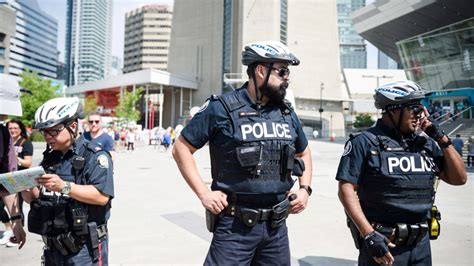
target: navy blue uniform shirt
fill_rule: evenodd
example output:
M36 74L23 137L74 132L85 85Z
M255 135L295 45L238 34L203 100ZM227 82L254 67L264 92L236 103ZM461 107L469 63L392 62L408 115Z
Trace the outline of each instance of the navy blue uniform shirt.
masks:
M85 181L85 185L92 185L99 191L107 195L112 199L114 196L113 171L113 164L110 155L99 146L89 143L87 148L89 156L85 156L84 169L83 167ZM63 155L58 151L45 152L42 164L44 166L52 166L52 172L57 175L63 180L78 184L81 184L81 176L74 176L73 160L76 155L84 156L85 154L79 154L81 149L88 141L83 138L78 138L70 149ZM91 205L89 203L89 221L96 221L98 225L105 223L109 215L110 203L105 206ZM51 169L44 168L47 171L51 171Z
M114 141L107 133L103 133L97 137L93 139L90 132L84 132L83 137L94 144L101 146L103 150L109 151L114 151Z
M361 134L346 142L345 149L340 161L336 176L336 180L349 182L353 184L359 184L360 177L363 177L366 170L366 165L367 159L370 154L370 150L377 147L366 137ZM442 151L436 143L430 137L428 140L428 145L435 163L442 172L443 169L443 162L444 160ZM376 135L386 136L396 140L399 139L395 133L394 130L384 125L380 118L377 122L375 127L369 130Z
M234 138L233 137L232 124L229 115L220 101L212 98L206 101L199 112L195 115L188 125L182 130L181 135L194 147L198 149L201 148L209 141L214 143L218 146ZM296 131L295 145L296 153L301 153L306 149L308 142L301 125L300 121L294 112L291 113L292 122ZM242 94L246 104L252 107L256 112L257 108L256 105L250 97L245 84L239 90ZM280 112L278 107L274 106L263 106L261 110L262 116L264 116L268 113L273 112Z

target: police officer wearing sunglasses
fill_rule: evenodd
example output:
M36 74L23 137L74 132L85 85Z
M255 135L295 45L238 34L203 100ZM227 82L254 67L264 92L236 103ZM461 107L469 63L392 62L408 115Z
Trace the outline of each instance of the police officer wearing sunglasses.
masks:
M339 197L348 215L348 224L359 252L358 265L369 265L391 264L398 265L431 265L430 237L434 231L431 214L435 190L434 184L437 176L450 185L463 185L467 178L463 161L452 145L451 140L434 124L428 119L429 114L419 101L425 97L425 91L416 83L409 81L400 81L376 88L374 97L376 108L382 109L382 118L378 120L375 126L361 133L351 137L347 143L339 165L336 178L339 182Z
M290 265L290 255L287 229L285 221L289 213L301 213L305 208L312 191L310 186L312 171L310 150L300 122L289 103L284 100L289 80L289 65L299 65L299 60L289 52L286 46L278 42L257 42L246 45L242 54L242 64L248 66L247 73L250 79L241 88L223 95L211 97L183 130L173 149L173 155L184 178L207 210L208 228L214 235L204 265ZM210 189L206 186L197 170L193 154L207 143L209 143L213 181ZM292 176L299 176L299 187L292 190L295 181Z
M43 155L41 164L47 173L36 179L40 186L21 193L26 202L30 203L30 211L28 215L28 231L41 235L45 245L42 259L45 265L108 265L108 243L107 222L114 192L113 183L113 167L110 155L99 147L82 138L77 138L78 132L78 120L84 117L82 106L78 98L56 98L46 102L36 111L34 127L42 132L47 143L47 148Z

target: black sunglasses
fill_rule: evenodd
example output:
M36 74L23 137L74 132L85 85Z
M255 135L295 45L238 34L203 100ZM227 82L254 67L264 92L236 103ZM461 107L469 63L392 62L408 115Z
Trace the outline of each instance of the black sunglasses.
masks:
M419 115L424 110L424 106L422 105L408 105L404 107L411 113L415 115Z
M88 122L91 124L95 123L98 124L100 123L100 120L89 120Z
M279 68L271 68L271 69L276 71L279 76L283 78L283 77L291 75L290 74L290 69L283 67Z
M38 130L44 135L42 136L46 136L46 134L47 134L53 137L57 136L61 131L65 129L64 125L62 128L56 129L42 129Z

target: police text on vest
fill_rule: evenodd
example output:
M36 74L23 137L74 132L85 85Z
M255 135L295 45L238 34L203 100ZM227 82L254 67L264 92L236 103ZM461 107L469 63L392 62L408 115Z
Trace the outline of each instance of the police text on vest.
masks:
M243 140L247 140L249 137L257 139L263 139L280 138L291 139L290 129L288 124L284 123L268 122L267 123L263 122L257 122L252 124L245 124L241 125L241 129Z

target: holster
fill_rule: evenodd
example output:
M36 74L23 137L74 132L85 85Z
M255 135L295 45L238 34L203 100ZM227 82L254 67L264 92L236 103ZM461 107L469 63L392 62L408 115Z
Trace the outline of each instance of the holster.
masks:
M347 224L347 225L350 230L351 235L353 239L356 249L360 249L362 239L358 230L355 224L350 217L349 217L346 212Z
M277 204L272 207L273 214L272 215L271 224L270 224L272 228L277 228L284 224L285 220L289 217L290 199L288 198L284 200Z
M206 226L209 232L214 233L218 222L218 215L213 214L210 210L206 209L205 213L206 217Z
M88 232L87 243L93 263L94 262L98 261L100 255L99 252L98 248L99 244L99 240L96 222L89 222L87 225L89 233Z

